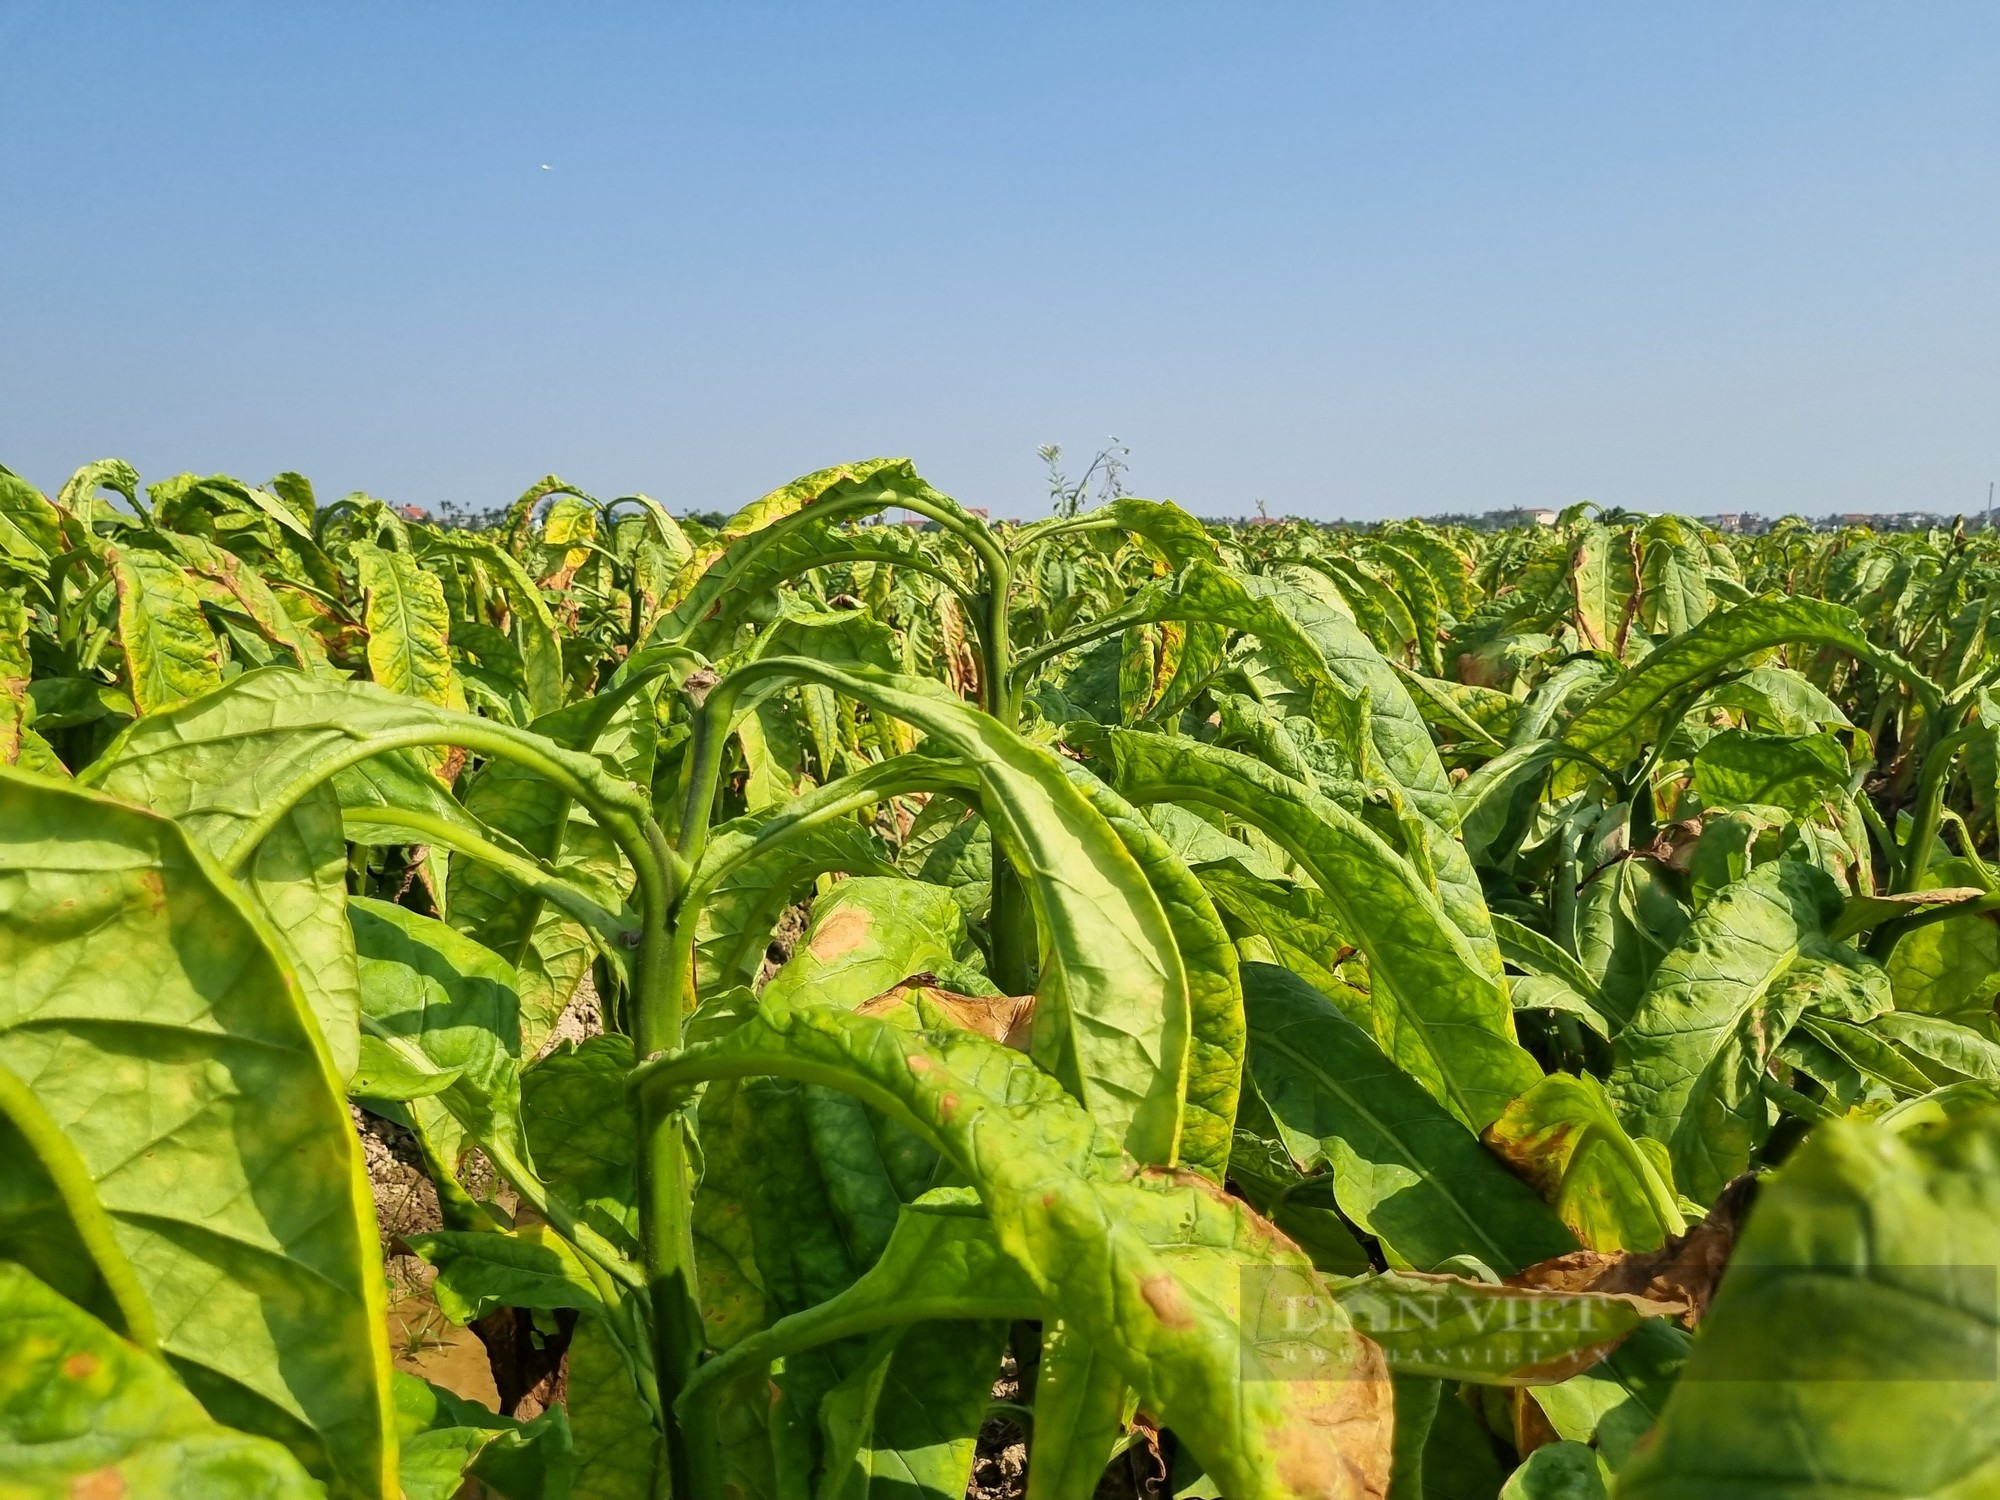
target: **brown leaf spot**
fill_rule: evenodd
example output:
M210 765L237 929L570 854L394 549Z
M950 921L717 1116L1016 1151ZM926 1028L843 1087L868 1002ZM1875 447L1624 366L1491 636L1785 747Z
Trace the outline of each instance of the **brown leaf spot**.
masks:
M858 906L846 906L836 912L816 930L808 944L808 951L814 958L823 962L841 957L855 950L865 941L872 926L872 916L866 909Z
M910 1005L928 1008L927 1025L936 1019L1025 1053L1028 1048L1035 1008L1035 996L969 996L936 987L934 974L916 974L862 1004L857 1013L868 1016L890 1015Z
M955 1093L947 1092L941 1096L938 1105L938 1115L942 1123L951 1124L959 1110L960 1100Z
M1968 887L1939 887L1924 890L1899 893L1879 893L1867 899L1902 904L1910 906L1955 905L1979 899L1986 894L1984 888Z
M149 914L156 916L163 914L167 906L163 877L158 869L146 869L139 874L139 882Z
M1383 1500L1388 1491L1393 1445L1393 1395L1386 1360L1378 1346L1356 1334L1352 1361L1339 1378L1283 1381L1283 1420L1264 1429L1284 1495L1314 1500Z
M69 1379L78 1380L87 1379L98 1371L101 1362L95 1355L87 1351L77 1351L64 1360L60 1368L63 1375Z
M912 1072L920 1075L927 1074L938 1066L936 1062L926 1054L909 1054L907 1061Z
M1524 1458L1538 1448L1561 1440L1561 1436L1549 1420L1539 1404L1526 1387L1516 1387L1510 1393L1517 1448Z
M1580 1142L1574 1138L1583 1133L1581 1126L1571 1121L1560 1121L1538 1130L1524 1131L1516 1123L1517 1117L1509 1113L1494 1122L1481 1134L1485 1144L1543 1197L1552 1201L1570 1159Z
M1143 1296L1160 1322L1170 1328L1189 1328L1195 1324L1178 1280L1169 1272L1161 1272L1141 1279L1140 1288Z
M1755 1194L1757 1178L1746 1173L1728 1184L1704 1220L1682 1236L1671 1236L1659 1250L1644 1253L1576 1251L1535 1264L1507 1280L1508 1285L1564 1292L1592 1292L1624 1296L1640 1303L1647 1314L1678 1314L1689 1327L1696 1326L1706 1311L1729 1260L1737 1232Z
M127 1491L126 1481L114 1466L78 1476L71 1481L68 1491L69 1500L121 1500Z
M926 991L926 995L955 1025L1017 1050L1026 1051L1035 1008L1035 996L1006 996L974 997L934 988Z

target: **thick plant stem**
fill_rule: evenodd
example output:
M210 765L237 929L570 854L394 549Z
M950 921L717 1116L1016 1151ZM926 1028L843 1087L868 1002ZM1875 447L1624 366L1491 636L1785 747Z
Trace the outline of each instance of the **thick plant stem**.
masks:
M1026 891L1013 867L996 841L992 856L992 879L989 910L989 931L992 950L992 979L1008 995L1024 995L1031 991L1035 982L1035 955L1032 948L1036 930Z
M1901 867L1896 887L1899 892L1915 891L1926 874L1942 821L1944 799L1948 789L1951 769L1958 750L1980 732L1976 727L1958 728L1931 747L1922 764L1911 831L1899 861Z
M1029 994L1035 982L1035 921L1022 883L997 839L992 845L989 913L992 977L1006 994ZM983 693L986 711L1010 730L1017 727L1019 715L1010 636L1009 606L1012 584L1012 563L982 555L988 572L987 617L981 636Z
M722 1494L719 1455L712 1433L688 1429L677 1418L675 1404L699 1362L704 1341L694 1270L692 1195L683 1118L678 1108L666 1108L658 1098L636 1098L638 1183L643 1259L653 1313L653 1357L662 1411L665 1461L652 1486L655 1500L672 1495L679 1500ZM672 972L673 937L665 872L673 859L656 824L647 828L655 869L640 868L638 894L643 929L634 982L634 1041L639 1058L677 1051L681 1043L681 987Z

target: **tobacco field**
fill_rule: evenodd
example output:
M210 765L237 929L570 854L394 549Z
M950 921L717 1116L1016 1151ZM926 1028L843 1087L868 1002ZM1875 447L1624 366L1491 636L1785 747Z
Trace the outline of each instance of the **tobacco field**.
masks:
M1999 548L1989 533L1775 530L1751 537L1583 506L1519 531L1204 524L1173 505L1126 498L1030 524L987 523L893 459L807 475L713 526L543 480L484 530L435 525L360 494L327 504L295 473L260 486L92 463L53 496L0 469L0 1500L565 1500L1058 1500L1164 1495L1242 1500L1836 1500L2000 1495L2000 1201ZM410 1265L442 1324L476 1331L504 1409L399 1368L385 1255ZM387 1140L429 1180L430 1221L386 1232L363 1159Z

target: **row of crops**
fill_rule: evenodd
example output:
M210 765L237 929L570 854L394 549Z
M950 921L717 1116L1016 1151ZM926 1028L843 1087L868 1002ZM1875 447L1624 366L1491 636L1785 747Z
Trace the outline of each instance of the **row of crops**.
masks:
M1027 1434L1029 1500L1089 1500L1110 1470L1178 1496L1274 1500L1945 1496L2000 1494L1995 1270L2000 1261L2000 880L1994 873L2000 552L1985 538L1779 530L1753 539L1583 508L1517 533L1205 526L1172 505L1128 499L1030 525L991 525L888 459L808 475L712 528L545 480L484 532L436 528L362 495L323 505L297 474L261 486L91 464L53 498L0 469L0 1497L957 1500L996 1418ZM440 1309L467 1324L506 1309L561 1369L562 1400L507 1416L395 1369L355 1106L412 1142L437 1192L440 1226L406 1236Z

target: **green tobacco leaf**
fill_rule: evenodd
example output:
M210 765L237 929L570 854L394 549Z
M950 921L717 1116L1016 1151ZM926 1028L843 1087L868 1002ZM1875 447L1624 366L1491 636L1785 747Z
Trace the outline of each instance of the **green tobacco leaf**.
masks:
M217 1424L159 1360L135 1348L17 1265L0 1260L0 1492L30 1500L46 1497L199 1497L203 1500L319 1500L326 1492L280 1444Z
M750 1335L700 1368L683 1400L692 1403L710 1385L729 1380L743 1367L761 1367L805 1349L906 1324L930 1321L1031 1320L1041 1315L1040 1288L1002 1249L988 1214L970 1188L940 1188L902 1207L893 1232L876 1263L844 1290Z
M354 1098L389 1103L402 1103L431 1098L449 1088L460 1076L458 1069L441 1069L412 1057L402 1047L365 1032L361 1036L359 1061L348 1081L349 1092Z
M1607 1500L1611 1475L1596 1451L1583 1444L1563 1441L1546 1444L1534 1450L1501 1489L1499 1500Z
M1644 744L1659 737L1661 710L1693 692L1742 657L1781 644L1796 642L1838 647L1880 671L1912 684L1920 698L1936 699L1936 689L1899 658L1872 645L1851 609L1818 599L1768 595L1717 612L1655 652L1608 687L1568 725L1563 741L1613 767L1635 758Z
M1400 672L1425 720L1443 737L1489 753L1505 746L1519 704L1511 696L1490 688L1447 681L1404 667Z
M1578 894L1575 916L1576 951L1587 974L1594 980L1596 1004L1614 1030L1628 1022L1662 960L1673 950L1687 928L1688 916L1659 867L1645 858L1622 859L1593 875Z
M1326 994L1352 1006L1349 1015L1365 1026L1372 1026L1373 1011L1368 997L1343 981L1337 972L1342 957L1358 951L1342 930L1337 912L1321 892L1312 886L1259 878L1235 859L1222 863L1201 865L1194 871L1235 932L1265 939L1280 962Z
M1955 1074L1987 1083L2000 1083L2000 1045L1970 1026L1941 1017L1918 1014L1889 1013L1881 1016L1869 1026L1933 1071L1943 1070L1946 1077Z
M1814 867L1787 860L1762 866L1712 899L1696 917L1678 946L1661 962L1628 1023L1614 1040L1617 1061L1608 1087L1629 1129L1668 1145L1676 1186L1696 1202L1710 1203L1728 1180L1744 1170L1769 1126L1761 1081L1770 1054L1812 998L1812 985L1787 983L1802 958L1860 963L1858 956L1827 943L1823 930L1840 915L1840 895L1830 878Z
M574 1441L575 1471L570 1500L649 1500L660 1441L653 1420L616 1345L594 1317L578 1321L568 1355L566 1401Z
M1556 1073L1548 1076L1509 1105L1508 1110L1485 1131L1485 1141L1541 1193L1586 1248L1598 1251L1650 1251L1685 1230L1667 1162L1656 1141L1634 1141L1621 1125L1601 1085L1594 1077Z
M977 1443L1007 1331L1003 1323L949 1329L921 1328L898 1331L871 1342L861 1365L821 1398L819 1418L826 1445L821 1493L842 1500L962 1500L969 1482Z
M800 1094L801 1113L835 1224L847 1245L857 1270L877 1258L890 1239L901 1204L897 1184L883 1158L883 1149L866 1105L851 1096L810 1084Z
M1995 1384L1995 1265L2000 1259L2000 1114L1988 1109L1911 1136L1842 1121L1822 1125L1759 1196L1679 1382L1650 1441L1620 1470L1618 1494L1636 1500L1729 1496L1808 1500L1830 1495L1970 1496L1989 1493L2000 1480L2000 1388Z
M1394 1379L1395 1408L1394 1458L1388 1500L1424 1500L1423 1461L1426 1442L1436 1417L1444 1383L1438 1380L1412 1376L1399 1376ZM1209 1488L1190 1493L1201 1496L1201 1500L1212 1500L1219 1492Z
M1696 626L1709 613L1710 595L1707 583L1709 556L1697 537L1690 536L1680 517L1660 516L1645 524L1636 538L1640 548L1641 615L1648 629L1657 635L1678 636Z
M526 1070L521 1079L522 1112L536 1169L577 1208L583 1219L614 1243L637 1246L638 1222L635 1177L636 1123L624 1102L623 1081L634 1060L629 1037L602 1035L558 1048Z
M948 891L905 878L859 877L842 881L814 902L810 924L800 944L768 983L765 991L775 1001L790 1004L822 1003L854 1007L917 974L936 971L952 964L965 936L963 917Z
M1577 627L1584 645L1593 650L1617 653L1625 638L1639 586L1635 552L1628 534L1602 525L1592 525L1581 536L1571 559L1570 583L1574 598Z
M725 623L745 604L829 556L881 557L910 566L924 562L920 551L894 537L871 537L859 547L841 545L828 534L833 523L916 501L970 524L977 524L964 509L923 482L908 459L881 458L832 467L804 476L744 507L722 528L721 546L697 551L663 601L671 610L653 634L651 644L688 639L704 622Z
M1491 862L1510 856L1539 800L1539 791L1548 772L1566 749L1559 741L1543 739L1511 746L1474 770L1456 791L1455 799L1466 849L1473 859Z
M20 760L27 721L34 711L29 691L33 671L28 635L28 619L25 602L17 593L0 593L0 764L14 765Z
M287 734L285 720L315 697L328 701L326 712L358 686L275 669L239 677L230 689L128 731L87 769L84 781L128 800L142 803L182 821L207 852L237 869L252 900L278 931L285 953L301 980L343 1077L353 1072L358 1054L359 979L346 914L346 853L340 801L332 787L311 785L312 763L274 764L265 758Z
M440 917L449 915L449 854L493 842L522 859L530 858L524 850L468 814L411 751L391 751L344 768L332 778L340 802L344 836L353 843L374 847L422 844L421 878Z
M1305 568L1288 569L1283 581L1298 593L1343 616L1351 615L1370 646L1388 655L1410 657L1419 650L1419 629L1411 609L1395 586L1380 576L1377 571L1355 559L1343 557L1317 557Z
M1226 830L1218 825L1229 821L1211 809L1196 810L1173 803L1160 802L1147 807L1142 815L1148 828L1155 832L1177 858L1191 867L1229 862L1255 874L1261 880L1284 880L1287 861L1272 857L1268 841L1259 839L1259 848L1241 836L1246 830Z
M1458 825L1451 785L1429 730L1403 679L1348 617L1273 580L1252 577L1244 581L1250 592L1274 598L1314 643L1331 673L1356 699L1366 696L1368 744L1376 767L1392 781L1432 826L1427 835L1433 867L1455 917L1462 907L1484 909L1471 863L1451 835ZM1475 920L1467 935L1477 941L1481 933Z
M200 592L184 570L166 555L139 548L110 548L105 555L117 589L119 640L124 652L126 685L141 714L168 709L220 686L220 648L200 609Z
M1828 934L1837 940L1846 940L1897 917L1911 915L1931 908L1963 906L1988 894L1982 886L1934 886L1901 893L1849 894L1841 917Z
M366 595L364 622L368 632L367 658L372 679L385 688L442 706L454 706L454 688L448 641L450 616L440 578L424 569L413 555L365 544L355 549L360 584Z
M1032 1049L1142 1161L1167 1165L1176 1159L1187 1076L1190 1023L1189 983L1169 919L1143 868L1051 752L1026 741L932 683L854 667L843 670L789 656L761 663L795 678L822 683L915 727L978 775L987 822L1029 894L1042 940Z
M77 469L59 491L55 513L63 518L63 530L69 529L79 520L85 533L90 531L101 511L98 491L108 489L123 496L137 511L138 473L127 463L116 458L92 461ZM49 537L51 551L57 550L59 541L57 532L44 532L41 528L49 523L46 515L39 518L39 525L29 523L20 508L10 503L5 507L8 513L26 526L33 535ZM47 502L43 499L40 506L47 512Z
M641 1087L680 1088L704 1079L783 1073L854 1092L931 1139L974 1182L1003 1249L1031 1277L1052 1311L1093 1340L1160 1421L1171 1426L1232 1494L1250 1500L1303 1495L1358 1496L1387 1474L1390 1390L1377 1354L1334 1316L1307 1338L1323 1378L1243 1379L1246 1328L1256 1350L1277 1333L1278 1307L1287 1291L1320 1286L1304 1259L1242 1205L1191 1173L1133 1171L1129 1156L1055 1082L1018 1054L963 1031L912 1034L886 1021L819 1006L761 1013L722 1039L641 1069ZM1261 1357L1284 1359L1282 1346Z
M1084 769L1065 762L1075 782L1118 835L1145 872L1166 914L1188 978L1191 1028L1184 1117L1179 1156L1180 1162L1220 1183L1226 1170L1244 1063L1246 1039L1236 950L1203 886L1161 837L1129 804Z
M248 904L170 821L84 791L0 770L0 971L0 1063L27 1086L76 1149L152 1308L167 1361L219 1420L283 1440L343 1498L393 1494L394 1440L389 1408L383 1277L369 1193L339 1081L298 988Z
M1181 567L1197 560L1215 560L1219 549L1203 523L1174 503L1119 496L1089 511L1090 523L1106 524L1142 538L1148 550L1172 566Z
M1802 675L1785 667L1757 667L1703 695L1703 705L1730 708L1746 713L1752 721L1749 727L1783 734L1806 735L1825 727L1851 727L1846 715L1835 702Z
M370 1036L454 1076L435 1101L480 1142L520 1151L519 1033L513 971L503 960L445 924L390 903L355 896L347 907L360 962L364 1022Z
M527 1423L496 1414L482 1405L400 1371L394 1381L401 1452L401 1476L404 1500L454 1500L460 1493L498 1496L503 1500L557 1500L569 1494L574 1465L569 1424L563 1406L555 1405Z
M975 1436L991 1389L1007 1318L1037 1318L1042 1305L1038 1290L1001 1249L983 1209L967 1189L944 1189L905 1207L881 1259L846 1290L747 1338L701 1368L683 1403L708 1399L744 1371L761 1372L772 1362L846 1338L894 1331L891 1368L884 1373L873 1357L849 1379L865 1385L868 1370L884 1381L877 1400L847 1419L849 1463L873 1482L892 1485L899 1476L925 1493L963 1494ZM829 1393L837 1412L865 1404ZM948 1398L954 1389L967 1397L962 1403Z
M836 870L854 877L881 877L895 873L880 839L851 821L809 828L771 844L738 864L701 900L696 932L696 994L702 997L755 982L780 913L822 873ZM711 837L710 851L716 851L769 820L768 814L720 826Z
M1505 959L1526 973L1560 980L1594 1006L1598 1003L1598 982L1580 961L1551 939L1510 917L1495 915L1494 921L1495 932Z
M1694 787L1706 807L1753 804L1779 807L1801 819L1845 790L1849 771L1846 753L1832 733L1791 736L1727 729L1703 743L1694 758Z
M0 1261L17 1262L77 1305L149 1351L157 1351L158 1335L144 1291L119 1245L114 1228L98 1199L88 1168L36 1098L11 1072L0 1066L0 1176Z
M1915 929L1898 940L1886 962L1897 1009L1943 1015L1987 1008L2000 988L2000 928L1987 916L1954 917ZM1935 863L1920 882L1926 888L1983 886L1970 860L1952 859Z
M1113 784L1132 801L1207 802L1259 826L1307 868L1353 943L1365 954L1376 997L1376 1033L1392 1057L1474 1128L1481 1128L1541 1074L1535 1062L1514 1042L1512 1015L1502 979L1483 962L1408 861L1341 806L1243 756L1179 739L1106 730L1098 740Z
M603 1302L583 1264L559 1237L539 1224L508 1232L476 1231L439 1231L409 1234L404 1237L411 1250L439 1272L431 1287L441 1310L455 1322L465 1326L500 1306L540 1310L575 1309L603 1315Z
M1472 1254L1505 1275L1576 1247L1558 1216L1431 1096L1392 1064L1368 1036L1295 975L1270 965L1252 963L1242 966L1253 1076L1293 1158L1302 1169L1330 1168L1339 1207L1403 1264L1427 1271L1457 1255Z
M598 805L613 807L625 837L634 841L650 807L633 785L602 763L536 735L468 715L453 713L373 685L268 668L243 674L206 698L132 724L88 769L87 781L126 798L174 813L225 867L240 872L273 828L295 815L329 778L377 753L427 744L461 744L501 758L525 756L570 784L587 787ZM344 882L331 879L327 866L314 864L313 928L323 943L313 983L322 989L338 976L336 943L345 943ZM594 871L617 861L593 847ZM564 797L554 783L537 781L550 797ZM519 886L496 875L511 901ZM592 826L591 839L609 839L606 830ZM338 817L338 799L325 805ZM465 925L456 908L453 925Z
M1115 1368L1082 1331L1057 1319L1044 1327L1034 1386L1034 1443L1028 1479L1029 1500L1076 1500L1096 1494L1111 1457L1112 1449L1126 1431L1127 1387Z
M703 1091L698 1114L703 1171L696 1202L695 1229L704 1325L710 1344L731 1349L773 1317L800 1312L846 1289L860 1269L835 1212L806 1121L803 1102L807 1086L786 1079L717 1079ZM854 1366L854 1347L802 1350L774 1371L751 1365L724 1396L714 1425L723 1437L725 1468L748 1494L801 1493L814 1466L812 1435L821 1400Z
M64 550L61 514L35 486L0 466L0 557L39 573L52 558Z
M1388 779L1420 816L1418 829L1443 908L1496 978L1500 973L1477 877L1461 843L1452 835L1458 820L1449 782L1426 724L1399 675L1346 615L1281 579L1231 573L1199 564L1181 576L1136 595L1119 617L1220 621L1255 634L1298 682L1304 701L1293 711L1312 714L1329 694L1346 701L1348 713L1360 704L1368 744L1354 748Z
M346 859L341 812L335 790L325 785L313 788L264 837L239 875L249 899L276 931L282 953L298 978L340 1073L349 1076L357 1062L360 982L353 942L345 921ZM193 784L172 789L172 799L150 802L154 809L183 820L197 811L206 788ZM97 782L104 790L117 794L125 778L109 768Z
M1389 1272L1333 1281L1333 1295L1358 1330L1379 1344L1396 1376L1423 1376L1484 1384L1522 1386L1551 1384L1596 1363L1662 1304L1601 1294L1536 1291L1465 1278Z
M459 857L452 862L450 922L517 965L525 1022L540 1037L546 1036L590 966L591 954L587 928L567 915L549 910L546 896L488 862ZM606 904L630 885L630 875L614 841L566 792L532 767L498 759L486 762L462 787L466 813L537 858L597 884ZM543 740L588 754L601 774L624 781L628 793L650 783L656 736L650 707L638 695L617 702L610 712L597 700L581 701L536 721L531 731Z
M1470 1391L1446 1389L1441 1395L1423 1444L1421 1470L1424 1500L1497 1500L1505 1475L1492 1436L1475 1411Z
M1809 1015L1801 1020L1802 1041L1808 1036L1866 1078L1885 1084L1903 1098L1928 1093L1934 1082L1908 1058L1871 1029L1828 1018ZM1817 1071L1808 1060L1805 1070L1810 1074Z
M241 558L196 536L173 535L173 545L196 575L214 587L218 596L248 616L265 639L285 650L302 670L325 670L329 666L325 647L312 632L291 619L262 577L245 567Z
M1656 1423L1688 1354L1689 1336L1668 1320L1656 1318L1640 1324L1615 1351L1594 1367L1557 1384L1532 1388L1532 1396L1562 1440L1594 1444L1611 1465L1618 1466Z
M489 569L505 591L522 663L529 705L537 716L554 712L564 704L566 681L555 623L540 590L518 561L494 543L469 533L444 530L433 533L425 542L477 560Z

